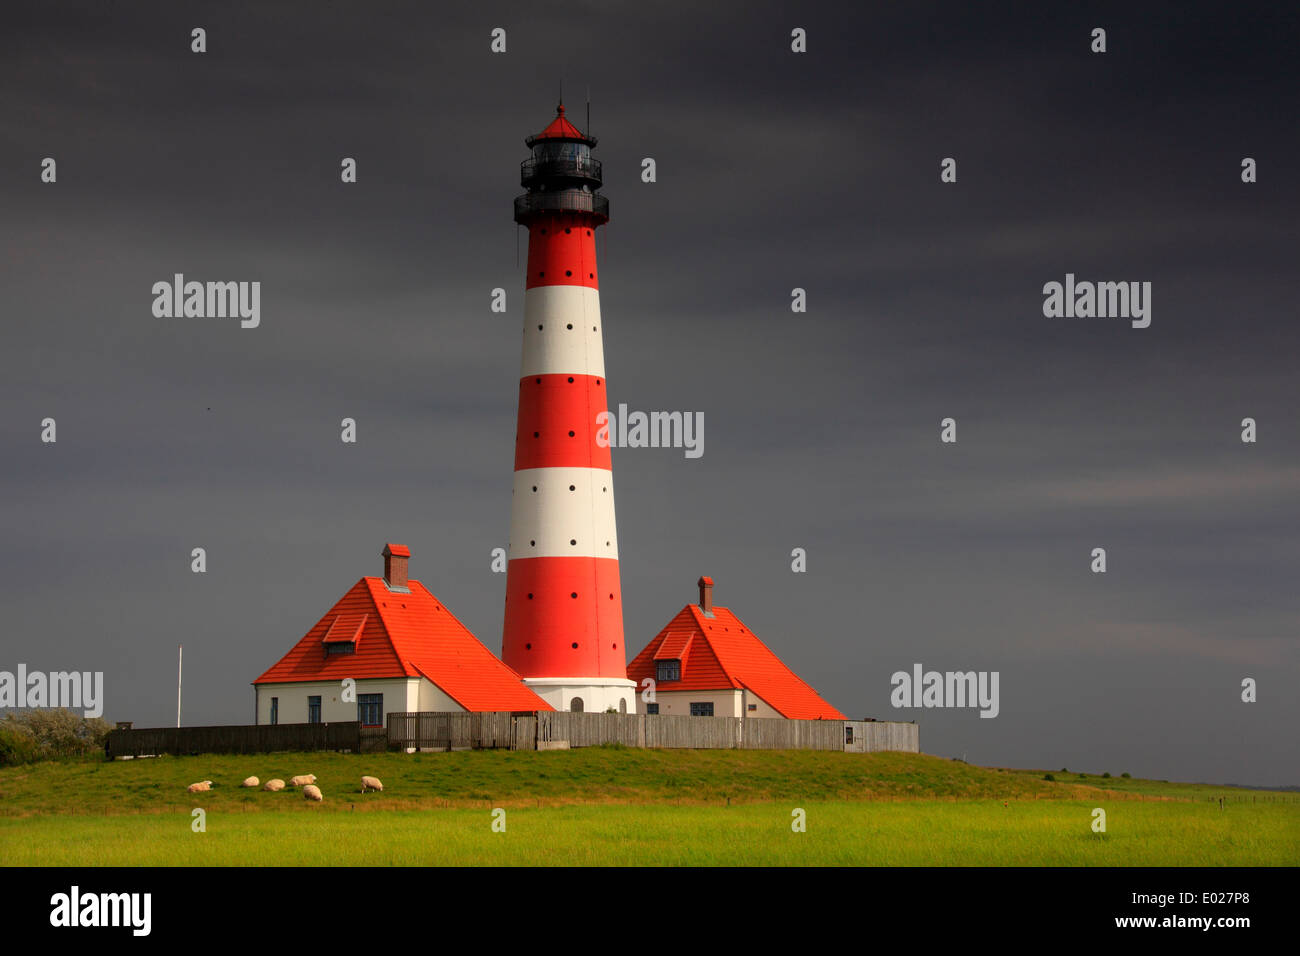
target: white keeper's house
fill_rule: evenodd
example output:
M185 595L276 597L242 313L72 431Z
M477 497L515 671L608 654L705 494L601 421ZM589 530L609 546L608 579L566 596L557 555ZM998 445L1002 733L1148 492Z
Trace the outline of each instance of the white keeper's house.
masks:
M360 720L364 726L384 726L389 712L440 711L544 711L554 709L522 682L521 676L495 656L421 582L407 578L409 548L392 542L384 547L384 577L362 577L279 661L254 681L257 724L328 722ZM344 679L355 680L355 700L345 700Z
M686 605L628 665L628 677L643 687L647 679L655 681L655 702L638 697L638 713L648 714L769 718L843 720L846 716L820 696L816 690L796 674L729 609L712 604L713 580L707 576L699 578L699 603Z

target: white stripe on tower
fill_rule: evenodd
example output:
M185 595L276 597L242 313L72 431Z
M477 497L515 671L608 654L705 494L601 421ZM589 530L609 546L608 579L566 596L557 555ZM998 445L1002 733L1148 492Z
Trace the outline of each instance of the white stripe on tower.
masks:
M523 353L521 376L555 374L604 376L603 342L600 317L599 291L593 288L573 285L550 285L529 287L525 293L525 310Z
M618 559L612 472L593 468L551 467L515 471L508 558L571 557Z

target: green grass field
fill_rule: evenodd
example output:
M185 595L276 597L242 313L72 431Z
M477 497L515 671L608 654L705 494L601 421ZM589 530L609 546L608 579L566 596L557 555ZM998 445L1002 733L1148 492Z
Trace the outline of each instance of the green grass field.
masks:
M6 865L1103 865L1285 866L1300 863L1300 796L1229 788L1055 773L1056 783L1043 780L1043 771L993 770L919 754L587 749L538 753L491 751L412 755L284 754L48 763L0 770L0 857ZM309 804L298 791L271 793L237 787L246 775L287 778L315 772L326 801ZM384 793L359 794L362 773L383 778ZM218 783L211 793L188 795L185 785L203 778ZM1107 833L1092 832L1092 810L1106 810ZM193 833L191 810L206 812L206 832ZM791 830L795 807L806 812L806 833ZM505 809L505 832L493 832L493 808Z

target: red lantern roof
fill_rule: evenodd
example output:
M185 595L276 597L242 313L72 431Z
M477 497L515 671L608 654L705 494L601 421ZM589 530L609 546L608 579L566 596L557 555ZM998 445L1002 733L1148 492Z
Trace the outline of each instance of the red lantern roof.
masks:
M560 103L557 107L557 115L543 131L527 138L526 143L530 147L537 141L552 139L581 141L591 145L595 145L595 140L587 136L566 118L564 104Z

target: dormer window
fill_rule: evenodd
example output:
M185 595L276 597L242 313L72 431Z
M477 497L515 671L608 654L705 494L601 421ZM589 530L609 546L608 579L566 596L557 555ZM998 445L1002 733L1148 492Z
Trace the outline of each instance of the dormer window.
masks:
M357 646L368 618L368 613L364 613L359 616L355 615L339 614L334 618L322 639L326 656L355 654Z
M668 682L679 681L681 678L681 664L680 660L662 660L657 662L657 673L656 678L657 682Z

